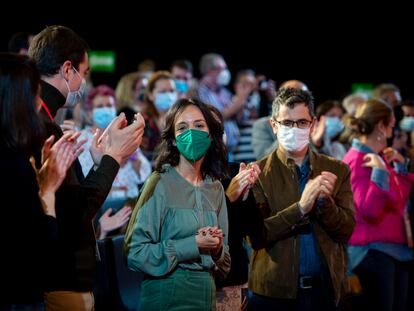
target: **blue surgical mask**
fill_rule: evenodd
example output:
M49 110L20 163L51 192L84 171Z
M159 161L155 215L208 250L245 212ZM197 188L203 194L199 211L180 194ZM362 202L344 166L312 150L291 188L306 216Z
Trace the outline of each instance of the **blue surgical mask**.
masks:
M408 116L406 116L401 120L400 125L401 129L407 132L410 132L414 130L414 117Z
M104 107L100 108L97 108L93 109L93 116L92 114L93 121L98 127L102 129L107 127L110 123L115 117L116 115L116 111L114 107Z
M187 93L188 89L189 89L188 84L186 81L182 80L173 80L175 81L175 85L178 92L183 93Z
M66 100L66 107L73 107L79 102L80 102L84 94L86 86L86 80L82 77L80 75L78 71L73 67L72 67L76 73L81 79L81 83L78 90L76 91L71 91L68 82L64 79L66 85L68 90L68 92Z
M167 111L175 102L177 99L177 94L174 92L167 92L163 93L158 93L155 97L155 99L154 103L158 111L163 112Z
M332 138L336 136L343 131L344 127L344 125L341 120L337 117L326 117L325 122L326 127L325 134L328 138Z

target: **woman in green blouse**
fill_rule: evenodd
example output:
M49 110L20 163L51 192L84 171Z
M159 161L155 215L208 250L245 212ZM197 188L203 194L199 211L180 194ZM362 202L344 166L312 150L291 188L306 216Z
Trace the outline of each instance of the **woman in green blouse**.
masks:
M167 115L155 171L145 183L128 227L125 239L125 249L129 268L135 271L142 271L145 275L141 291L139 310L215 310L215 292L214 277L224 278L230 269L230 257L227 245L227 235L228 231L226 202L222 185L219 180L226 171L226 152L222 137L222 128L204 103L193 100L181 99L172 106Z

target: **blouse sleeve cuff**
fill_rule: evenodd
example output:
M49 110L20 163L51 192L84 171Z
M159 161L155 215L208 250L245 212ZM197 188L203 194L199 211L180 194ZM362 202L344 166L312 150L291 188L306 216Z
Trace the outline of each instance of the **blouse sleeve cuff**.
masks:
M408 159L403 162L404 163L394 162L394 168L396 172L402 174L406 174L408 171L408 164L409 160Z
M171 242L177 257L177 260L180 262L192 259L199 257L200 253L195 239L195 236L191 236L186 238L178 240L172 240Z
M383 190L388 191L389 189L389 172L386 170L374 167L372 171L371 177L371 181L375 183L375 184Z

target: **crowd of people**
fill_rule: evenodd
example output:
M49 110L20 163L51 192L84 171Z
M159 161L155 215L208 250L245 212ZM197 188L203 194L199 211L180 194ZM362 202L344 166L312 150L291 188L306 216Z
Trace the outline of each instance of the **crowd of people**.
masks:
M137 70L122 77L115 88L105 85L94 85L90 78L87 43L76 33L64 26L49 26L36 35L20 33L12 37L8 52L0 53L0 86L1 174L8 180L1 189L5 221L0 231L6 242L0 262L0 275L6 286L0 300L0 310L93 310L95 305L93 292L97 253L96 240L116 235L124 235L124 255L127 268L143 273L138 310L370 310L409 310L409 289L413 281L414 254L411 221L414 175L414 101L402 100L399 88L392 84L380 84L371 94L357 93L320 103L316 102L306 84L298 80L286 80L276 89L275 81L248 69L236 72L233 87L229 88L231 73L222 54L208 53L200 58L200 80L193 75L193 64L187 60L174 60L168 70L158 70L152 60L143 61Z

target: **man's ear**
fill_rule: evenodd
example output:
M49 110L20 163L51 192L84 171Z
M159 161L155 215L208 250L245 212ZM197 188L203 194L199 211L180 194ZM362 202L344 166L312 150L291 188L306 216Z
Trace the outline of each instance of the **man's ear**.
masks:
M63 78L68 81L69 80L70 70L72 69L72 65L71 61L68 60L64 62L61 67Z
M274 120L271 116L268 120L269 123L272 128L273 133L276 135L277 133L277 124L275 120Z

